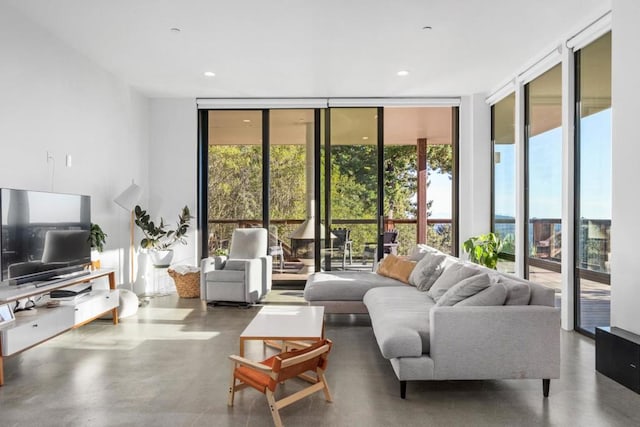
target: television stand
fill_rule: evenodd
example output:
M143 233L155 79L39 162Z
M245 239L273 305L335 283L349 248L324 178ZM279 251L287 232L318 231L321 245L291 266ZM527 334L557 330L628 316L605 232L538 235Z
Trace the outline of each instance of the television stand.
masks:
M39 305L36 315L17 318L8 324L0 326L0 386L4 384L3 359L31 348L69 330L79 327L105 315L111 312L114 326L118 324L119 292L116 288L115 277L115 270L109 269L102 269L82 275L43 284L27 284L16 286L11 286L0 289L0 304L11 304L22 299L43 296L54 290L61 289L103 277L108 277L109 285L109 290L93 290L87 295L72 301L66 301L53 308Z

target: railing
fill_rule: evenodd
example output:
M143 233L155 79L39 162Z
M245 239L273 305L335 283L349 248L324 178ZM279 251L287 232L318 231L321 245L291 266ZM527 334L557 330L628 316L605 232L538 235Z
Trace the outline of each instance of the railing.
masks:
M580 271L579 276L603 283L608 283L610 269L609 260L611 219L596 219L582 218L579 223L578 232L576 236L578 243L576 257L576 266ZM529 221L528 235L529 247L529 265L535 266L558 272L560 272L560 262L562 257L561 244L561 220L557 218L534 218ZM515 228L515 220L510 218L497 218L494 222L494 228L497 234L503 238L517 235ZM508 249L506 253L512 254Z
M209 219L209 253L214 253L216 249L228 249L228 247L233 229L240 228L263 227L262 219ZM377 221L374 217L370 219L332 219L332 227L342 227L350 229L354 250L354 255L357 259L362 256L365 246L377 241ZM416 243L416 237L417 219L393 219L385 218L383 225L385 230L395 229L399 230L399 240L398 253L405 256ZM433 219L429 218L427 222L427 243L447 253L451 253L451 219ZM304 222L304 219L270 219L270 238L282 241L286 256L290 256L289 245L289 236L297 226Z

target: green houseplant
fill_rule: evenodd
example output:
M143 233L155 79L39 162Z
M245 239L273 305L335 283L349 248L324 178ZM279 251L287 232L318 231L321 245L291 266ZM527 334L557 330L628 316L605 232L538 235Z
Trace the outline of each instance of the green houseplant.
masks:
M104 245L106 242L106 238L108 235L103 231L99 225L95 223L91 223L90 234L88 239L90 244L92 255L91 266L93 270L101 269L100 260L97 254L102 252L104 249Z
M492 232L472 237L463 243L463 249L465 253L469 254L469 259L473 262L495 270L497 266L499 255L502 250L503 244L502 239Z
M106 237L108 236L101 228L98 224L91 223L90 234L89 239L90 245L92 249L98 252L102 252L104 249L104 245L106 242Z
M170 264L173 254L171 247L177 243L186 244L187 232L192 218L189 208L185 205L178 216L178 221L175 228L170 230L161 217L158 225L153 221L147 211L136 205L134 209L135 219L135 223L142 231L144 236L140 242L141 248L151 250L152 261L155 266L167 266Z

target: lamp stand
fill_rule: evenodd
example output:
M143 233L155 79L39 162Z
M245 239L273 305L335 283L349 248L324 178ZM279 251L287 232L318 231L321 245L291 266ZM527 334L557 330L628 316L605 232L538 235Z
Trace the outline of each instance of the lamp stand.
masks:
M135 212L131 211L130 230L130 260L131 264L130 273L130 277L131 291L134 292L134 213Z

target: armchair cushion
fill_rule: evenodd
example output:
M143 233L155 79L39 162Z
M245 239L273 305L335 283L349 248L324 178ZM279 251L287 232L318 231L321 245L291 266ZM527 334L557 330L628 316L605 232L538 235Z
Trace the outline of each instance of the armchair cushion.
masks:
M232 237L229 255L229 259L249 259L258 258L267 254L266 250L268 243L268 234L266 229L234 229Z
M245 275L244 268L241 270L235 270L229 269L221 270L217 270L207 273L207 282L244 282Z

